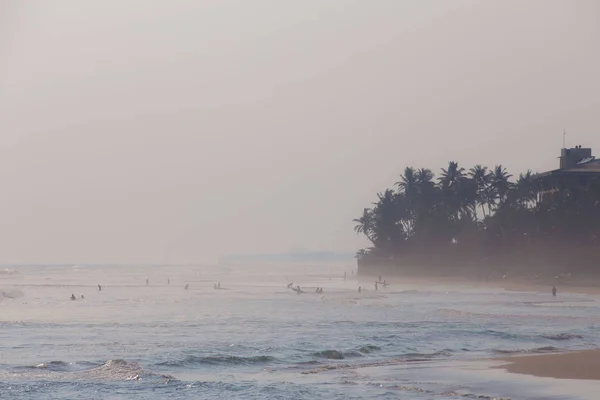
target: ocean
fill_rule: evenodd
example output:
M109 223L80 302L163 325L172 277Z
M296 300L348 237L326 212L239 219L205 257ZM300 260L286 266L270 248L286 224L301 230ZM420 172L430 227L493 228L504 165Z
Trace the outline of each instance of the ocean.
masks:
M400 281L375 291L372 282L356 279L351 265L192 266L178 267L130 266L23 266L4 269L0 274L0 399L448 399L596 399L600 384L594 381L582 382L520 376L491 367L502 364L494 359L514 355L597 348L600 343L600 308L597 296L560 293L556 299L549 293L519 293L472 285L458 286L414 285ZM290 281L306 292L299 295L286 287ZM324 287L324 293L315 293L315 287ZM219 281L221 290L212 288Z

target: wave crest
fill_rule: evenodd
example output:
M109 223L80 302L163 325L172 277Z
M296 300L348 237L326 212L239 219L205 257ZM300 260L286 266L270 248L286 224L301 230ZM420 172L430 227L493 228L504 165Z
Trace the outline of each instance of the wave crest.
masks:
M198 365L245 365L265 364L278 361L275 357L264 355L246 357L229 355L196 356L190 355L182 359L162 362L156 365L175 367L182 367Z
M498 354L506 355L521 354L536 354L556 352L560 351L560 349L552 346L546 346L530 349L519 349L509 350L499 349L493 350L493 353Z
M555 334L539 335L543 338L549 339L552 340L561 340L578 339L582 339L583 337L582 335L566 333L558 333L560 334Z

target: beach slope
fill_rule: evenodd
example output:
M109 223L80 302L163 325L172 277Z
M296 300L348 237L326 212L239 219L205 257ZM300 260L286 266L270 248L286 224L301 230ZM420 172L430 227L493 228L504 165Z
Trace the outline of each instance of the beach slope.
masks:
M546 377L560 379L600 380L600 350L590 350L577 352L523 356L518 356L505 358L501 359L508 364L497 367L512 373L531 375L538 377Z

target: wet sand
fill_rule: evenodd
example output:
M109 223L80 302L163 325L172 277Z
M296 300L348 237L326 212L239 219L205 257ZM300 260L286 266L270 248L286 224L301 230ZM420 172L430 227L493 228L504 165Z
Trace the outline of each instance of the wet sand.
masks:
M492 368L505 369L507 372L512 373L560 379L595 380L600 380L600 350L586 350L586 351L552 354L508 357L501 359L508 364Z

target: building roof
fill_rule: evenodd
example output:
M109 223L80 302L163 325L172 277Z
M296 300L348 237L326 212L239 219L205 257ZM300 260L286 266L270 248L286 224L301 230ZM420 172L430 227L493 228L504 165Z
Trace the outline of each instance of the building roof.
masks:
M600 177L600 159L591 158L585 159L581 161L573 167L570 168L558 169L537 174L540 178L541 177L552 175L560 175L583 174L587 175L592 174L598 174Z

